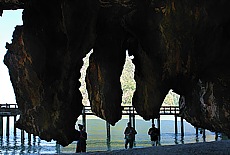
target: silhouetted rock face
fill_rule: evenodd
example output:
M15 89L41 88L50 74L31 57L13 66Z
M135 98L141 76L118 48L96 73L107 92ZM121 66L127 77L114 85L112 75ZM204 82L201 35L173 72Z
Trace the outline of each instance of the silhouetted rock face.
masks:
M24 6L24 1L27 1L25 0L0 0L0 17L2 14L4 9L5 10L11 10L22 9Z
M121 118L121 98L122 94L120 78L125 60L125 51L128 50L129 54L134 56L136 88L133 99L133 104L138 114L147 120L157 117L162 102L170 88L182 96L180 101L181 115L193 125L211 130L224 132L230 136L230 92L229 88L230 84L230 51L230 0L197 1L185 0L181 1L177 0L115 0L77 0L71 1L61 0L57 2L35 0L25 2L23 16L23 26L15 28L12 45L7 45L8 51L4 60L9 69L11 79L15 92L18 105L22 113L17 123L18 127L35 134L46 140L54 139L64 146L72 142L75 138L75 123L82 110L82 99L79 87L80 69L83 63L82 58L93 48L93 53L90 57L90 64L86 75L87 88L92 108L96 115L106 120L113 125Z

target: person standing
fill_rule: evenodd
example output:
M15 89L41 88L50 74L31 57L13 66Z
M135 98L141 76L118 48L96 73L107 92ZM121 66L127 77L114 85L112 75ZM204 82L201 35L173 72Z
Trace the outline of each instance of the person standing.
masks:
M87 138L87 134L84 130L84 126L80 124L78 124L80 132L79 130L80 134L80 136L78 142L77 140L76 153L81 152L86 152L86 144L87 146L86 142Z
M131 124L129 121L127 124L127 128L126 126L124 133L125 135L125 147L127 150L127 146L129 143L129 148L133 148L134 141L135 139L135 135L137 134L136 130L132 127L131 128Z
M152 123L152 127L149 129L148 134L149 136L150 134L151 143L152 141L152 146L156 146L155 145L157 146L158 144L160 132L158 128L156 128L154 123Z

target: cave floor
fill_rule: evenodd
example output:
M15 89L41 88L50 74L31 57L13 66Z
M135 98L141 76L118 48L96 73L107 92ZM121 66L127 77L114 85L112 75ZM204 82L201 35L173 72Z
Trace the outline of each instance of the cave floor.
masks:
M82 153L80 154L93 155L230 155L230 140L220 140L222 141L205 142L189 144L183 144L164 146L151 147L143 148L138 148L123 150L117 150L101 152L92 152Z

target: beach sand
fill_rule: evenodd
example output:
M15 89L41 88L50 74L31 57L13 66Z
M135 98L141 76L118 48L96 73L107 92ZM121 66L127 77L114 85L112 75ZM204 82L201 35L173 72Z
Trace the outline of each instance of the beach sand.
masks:
M164 146L150 147L142 148L138 148L117 150L101 152L96 152L80 153L83 155L83 154L90 155L230 155L230 140L223 140L219 141L209 142L204 142L189 144L183 144Z

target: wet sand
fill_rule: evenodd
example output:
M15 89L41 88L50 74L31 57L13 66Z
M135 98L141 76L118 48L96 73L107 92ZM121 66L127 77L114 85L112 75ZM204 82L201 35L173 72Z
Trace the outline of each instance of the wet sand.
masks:
M183 144L164 146L151 147L141 148L136 148L130 149L124 150L126 149L120 150L107 151L103 152L96 152L80 153L83 155L83 154L88 155L230 155L230 140L220 140L222 141L206 142L197 143L189 144Z

